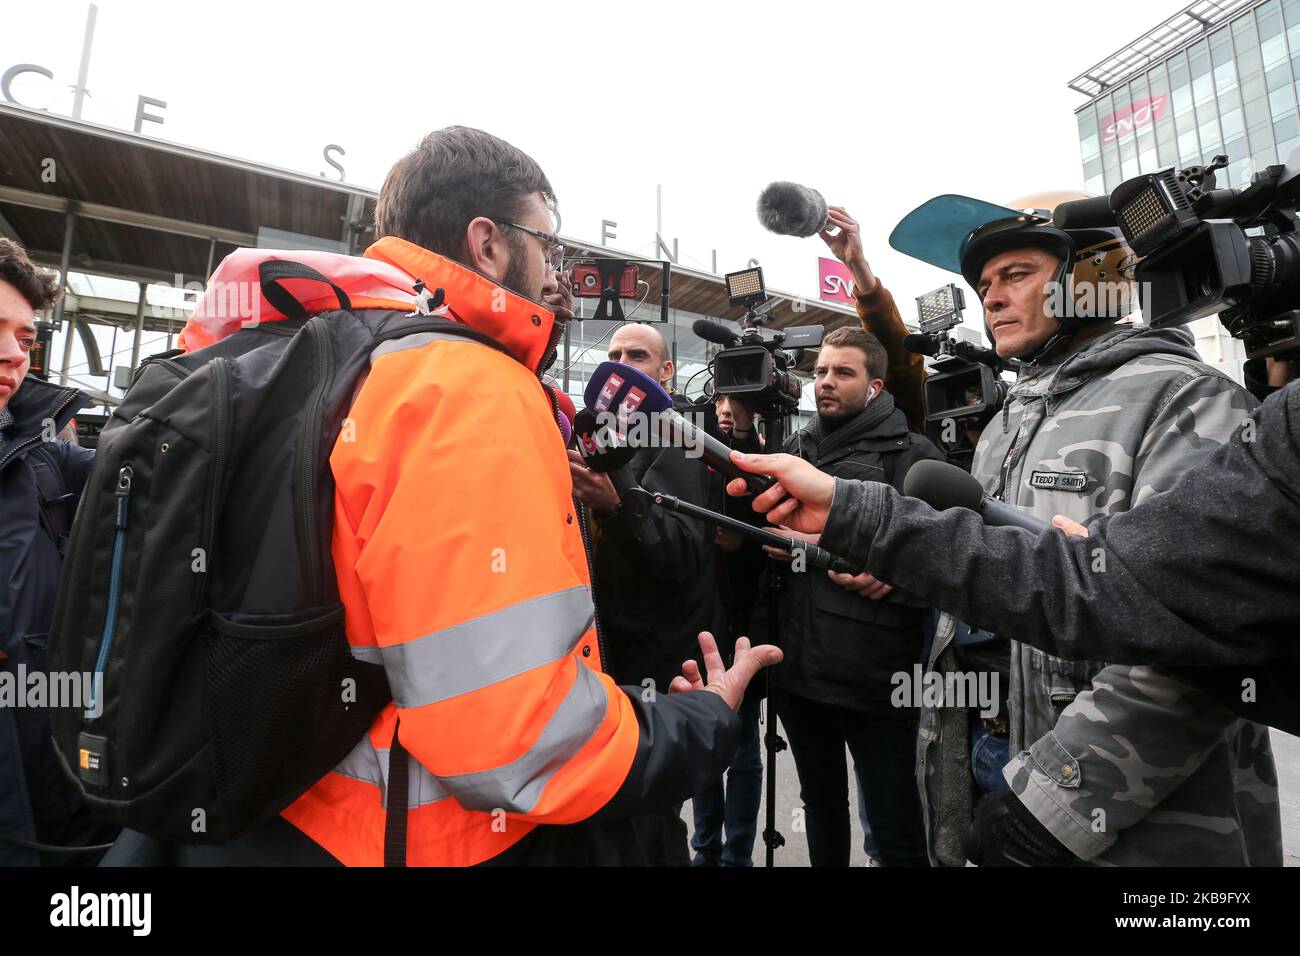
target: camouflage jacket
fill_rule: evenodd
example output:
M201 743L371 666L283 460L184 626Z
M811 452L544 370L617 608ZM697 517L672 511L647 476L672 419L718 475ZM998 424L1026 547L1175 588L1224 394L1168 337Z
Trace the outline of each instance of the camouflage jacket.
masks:
M1002 771L1016 795L1055 836L1082 860L1115 865L1281 865L1281 839L1276 777L1266 728L1240 720L1203 693L1154 668L1060 659L1013 641L1009 696L1012 759ZM1001 413L985 428L971 468L986 492L1048 522L1058 512L1081 522L1125 510L1174 484L1185 470L1227 441L1257 403L1243 388L1201 362L1183 329L1152 330L1120 325L1085 343L1057 365L1022 369ZM946 818L936 781L937 739L965 733L965 714L923 716L920 765L922 792L927 793L933 855L945 841L933 829ZM940 622L935 658L942 652L947 622Z

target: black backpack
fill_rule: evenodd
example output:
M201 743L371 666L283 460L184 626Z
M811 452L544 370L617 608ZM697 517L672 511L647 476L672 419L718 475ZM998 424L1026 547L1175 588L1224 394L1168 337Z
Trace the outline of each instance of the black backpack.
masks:
M319 273L297 262L277 260L261 264L261 290L286 319L247 328L195 353L169 352L146 360L100 436L98 454L74 523L49 642L50 670L102 677L100 696L87 707L52 711L53 731L59 755L95 813L156 838L190 844L223 844L284 808L347 756L391 697L382 664L357 660L349 651L331 555L334 484L328 459L376 345L420 331L457 335L502 348L483 334L434 315L352 309L345 292ZM310 279L332 285L341 310L310 316L280 282L286 279Z

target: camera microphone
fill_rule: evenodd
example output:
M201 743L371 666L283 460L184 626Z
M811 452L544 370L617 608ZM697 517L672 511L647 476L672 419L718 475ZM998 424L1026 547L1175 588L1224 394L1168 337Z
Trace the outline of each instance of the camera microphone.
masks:
M741 340L740 336L729 328L719 323L706 319L697 319L692 325L692 330L696 336L704 340L726 347L736 346Z
M1117 225L1115 216L1112 210L1109 196L1105 195L1086 199L1064 202L1056 206L1052 214L1052 225L1064 230L1095 228L1112 228Z
M795 183L782 181L769 184L760 195L757 206L758 219L765 228L776 234L803 237L813 236L826 228L828 221L828 210L826 201L818 191Z
M621 420L633 413L645 416L645 421L656 426L661 422L667 426L668 438L674 446L696 451L705 464L729 478L744 480L753 494L760 494L776 483L768 476L753 474L742 470L730 460L731 449L672 409L672 398L659 384L638 369L620 363L603 362L594 372L584 392L587 410L596 415L615 414ZM661 426L643 429L649 447L662 431Z
M908 472L904 481L904 495L922 500L938 511L958 507L978 512L987 525L1019 527L1036 534L1049 530L1049 524L987 495L978 481L962 469L947 463L931 460L918 461Z

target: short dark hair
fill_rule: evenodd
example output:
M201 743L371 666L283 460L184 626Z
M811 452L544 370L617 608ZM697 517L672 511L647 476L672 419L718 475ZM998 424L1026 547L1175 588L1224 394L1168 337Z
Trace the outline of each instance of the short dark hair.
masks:
M532 158L507 142L481 130L454 125L428 134L417 147L391 167L379 192L375 214L375 237L396 236L439 254L459 260L463 252L467 224L479 217L518 222L528 196L538 192L553 209L555 193L542 169Z
M885 380L888 370L888 356L883 346L875 335L863 328L851 326L843 326L824 336L821 345L835 347L854 347L863 351L868 378Z
M56 302L63 294L54 275L38 268L33 264L23 246L12 240L0 238L0 279L15 287L31 306L34 312L47 308Z

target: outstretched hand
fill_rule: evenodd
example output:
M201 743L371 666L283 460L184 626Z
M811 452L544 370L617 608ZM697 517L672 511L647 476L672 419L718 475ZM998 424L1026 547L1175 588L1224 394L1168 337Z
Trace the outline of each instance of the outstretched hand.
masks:
M682 676L675 677L669 687L669 692L682 692L700 690L716 693L726 701L733 711L738 711L750 681L764 667L779 663L783 657L782 650L772 645L760 645L752 648L747 637L737 638L733 666L726 668L713 636L705 630L698 635L706 675L702 677L699 666L695 660L684 661Z

